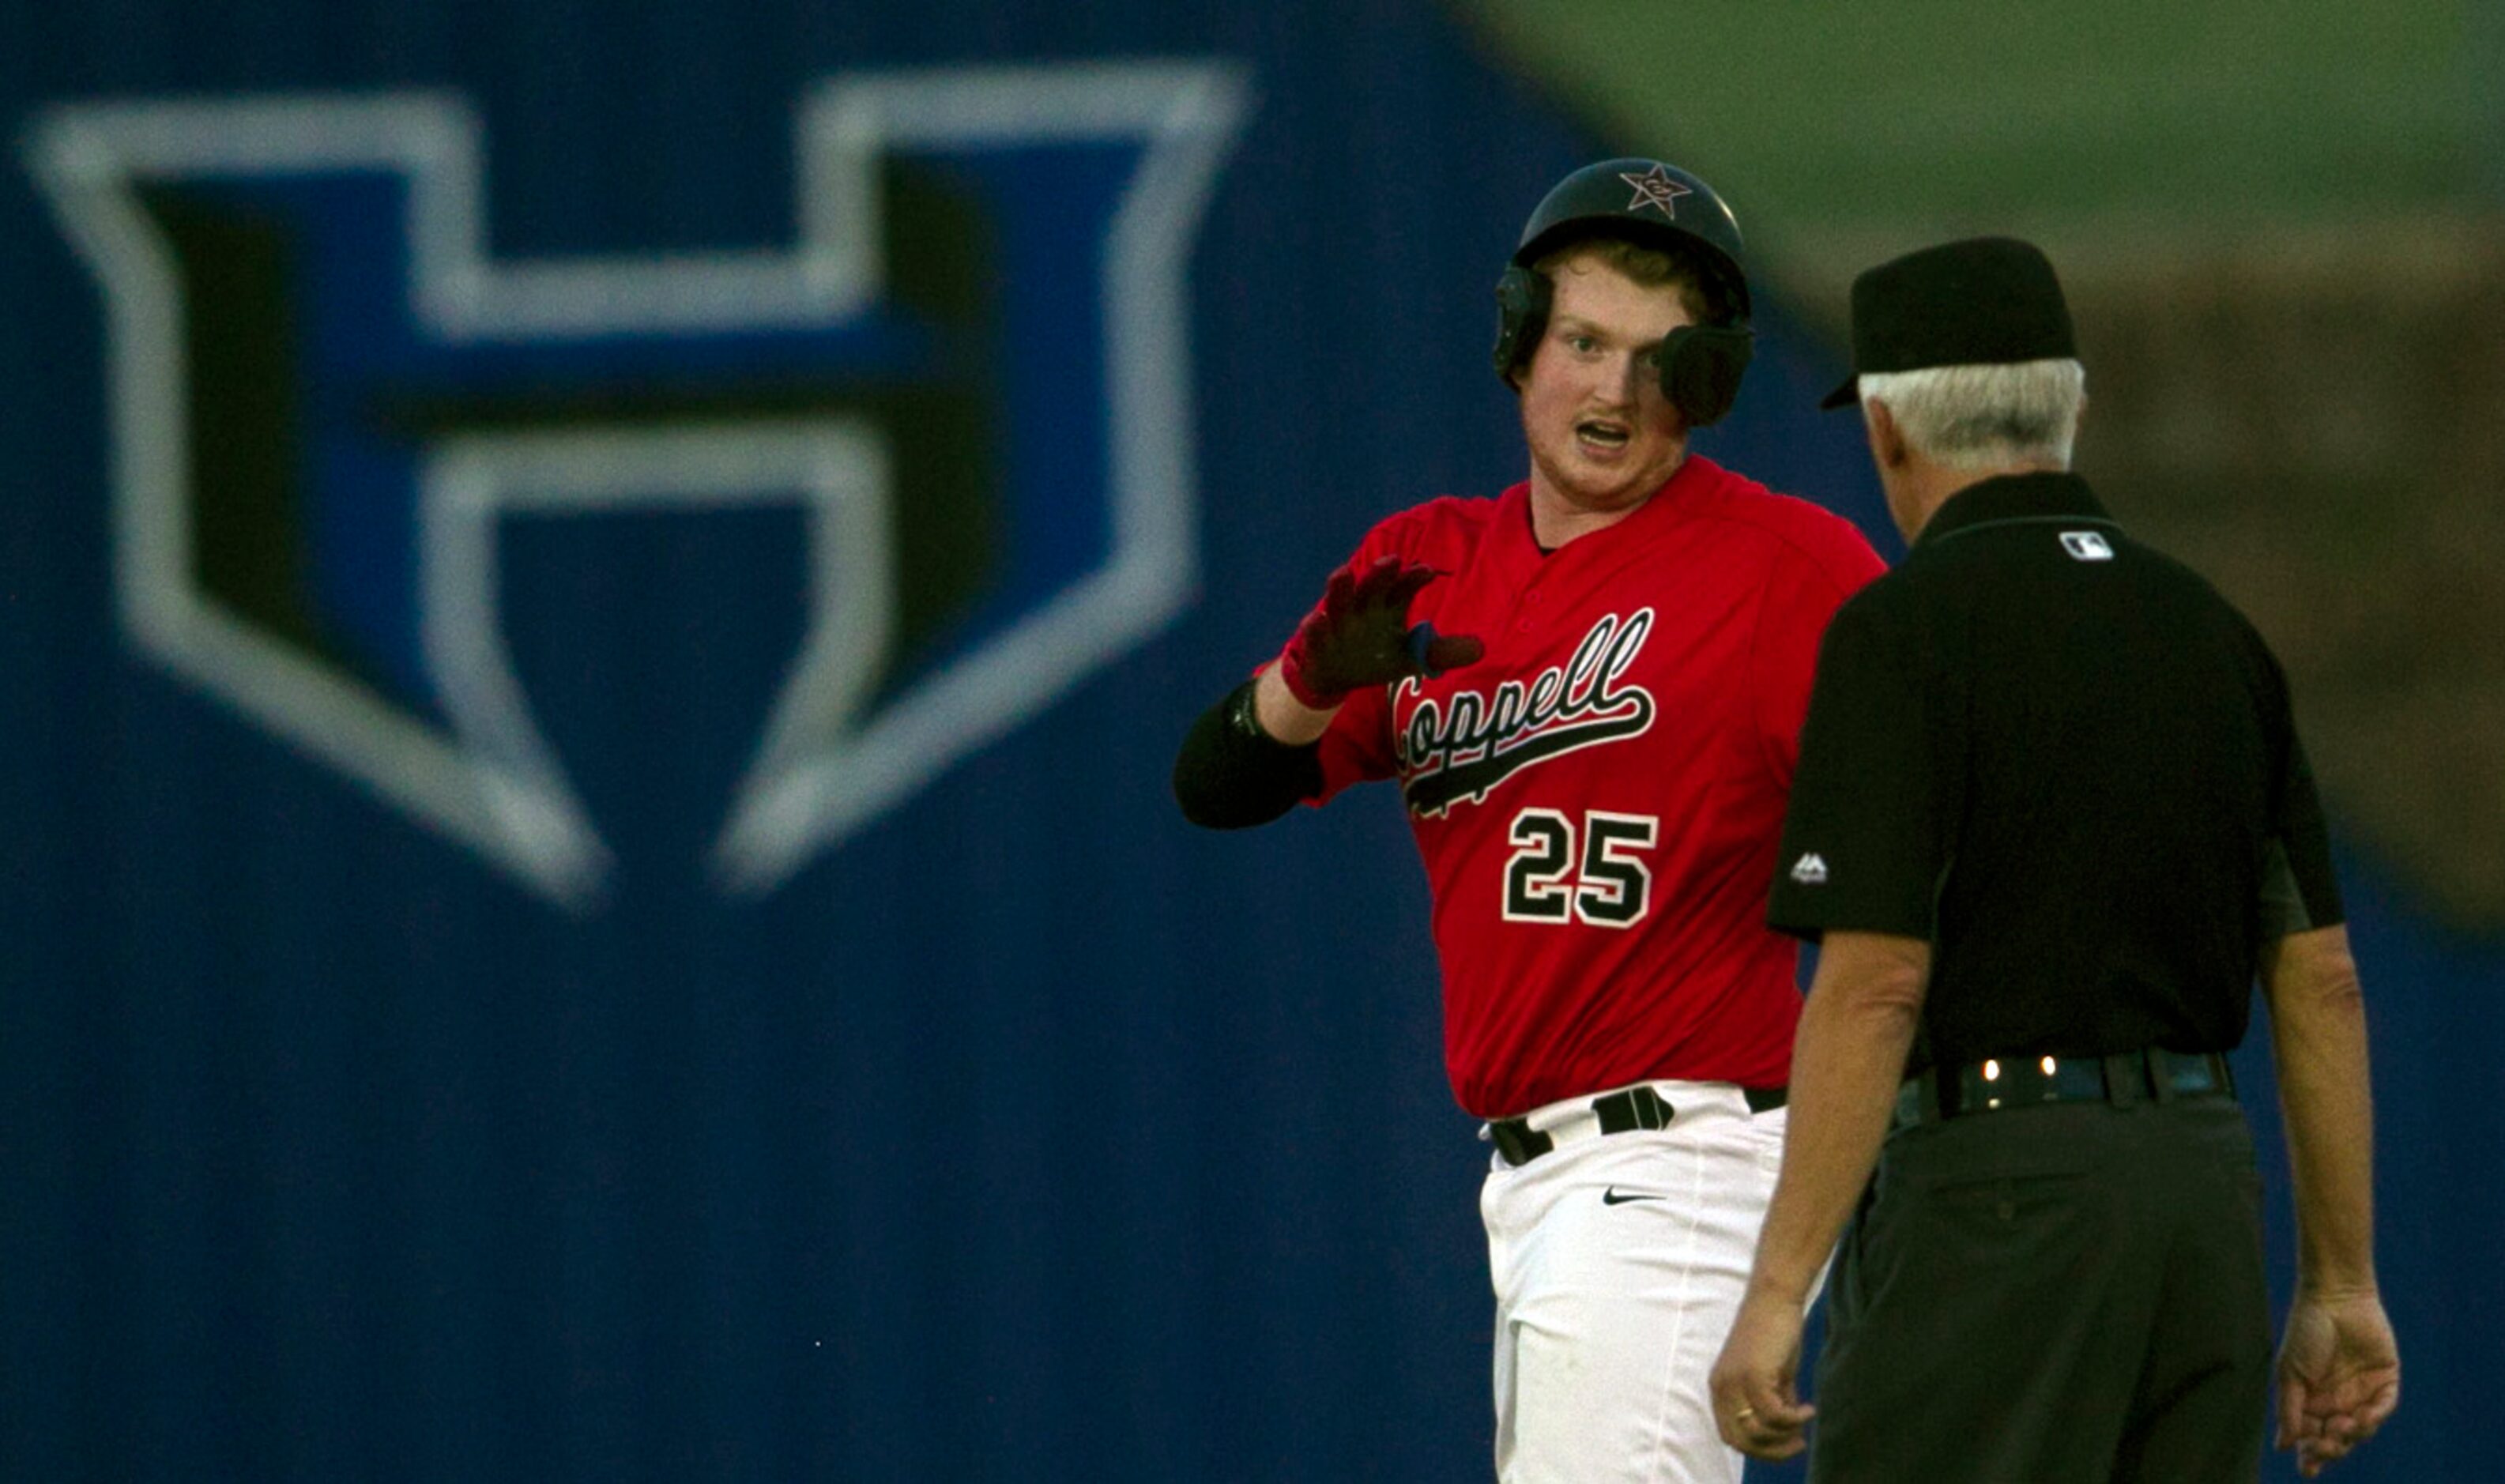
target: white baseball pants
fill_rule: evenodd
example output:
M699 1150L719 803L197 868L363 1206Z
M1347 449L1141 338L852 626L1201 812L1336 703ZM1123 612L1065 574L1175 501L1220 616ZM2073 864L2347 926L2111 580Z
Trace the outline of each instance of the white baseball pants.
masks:
M1728 1083L1653 1082L1675 1113L1668 1127L1602 1135L1594 1131L1588 1096L1535 1110L1527 1121L1558 1140L1554 1148L1515 1168L1497 1155L1480 1196L1496 1301L1494 1369L1499 1484L1734 1484L1742 1475L1743 1456L1719 1442L1707 1381L1738 1308L1779 1168L1786 1110L1751 1113L1739 1088Z

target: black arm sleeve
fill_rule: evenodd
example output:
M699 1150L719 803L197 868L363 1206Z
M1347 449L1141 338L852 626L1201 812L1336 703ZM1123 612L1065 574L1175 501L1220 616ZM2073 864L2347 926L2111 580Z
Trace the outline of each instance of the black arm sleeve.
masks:
M1278 741L1259 726L1253 707L1255 681L1247 681L1199 717L1183 740L1173 773L1173 791L1184 816L1194 824L1211 829L1239 829L1268 823L1322 791L1323 777L1316 745L1292 746Z

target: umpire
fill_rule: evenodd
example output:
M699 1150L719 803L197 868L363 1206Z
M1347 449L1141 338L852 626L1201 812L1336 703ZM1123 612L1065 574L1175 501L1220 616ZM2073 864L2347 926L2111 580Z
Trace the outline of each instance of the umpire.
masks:
M1912 545L1904 563L1844 605L1823 643L1773 894L1772 922L1823 946L1794 1052L1784 1161L1742 1309L1713 1375L1717 1424L1734 1447L1770 1459L1812 1445L1811 1479L1853 1484L2250 1480L2257 1476L2271 1360L2255 1157L2224 1056L2245 1034L2256 972L2267 999L2297 1202L2301 1271L2277 1368L2277 1439L2309 1477L2373 1433L2398 1403L2398 1357L2371 1260L2371 1135L2363 1010L2318 802L2278 665L2251 625L2196 574L2127 536L2067 464L2084 394L2068 313L2051 264L2030 244L1989 237L1927 248L1863 272L1852 291L1854 376L1824 405L1858 402L1892 516ZM1814 1410L1794 1388L1805 1301L1847 1219Z

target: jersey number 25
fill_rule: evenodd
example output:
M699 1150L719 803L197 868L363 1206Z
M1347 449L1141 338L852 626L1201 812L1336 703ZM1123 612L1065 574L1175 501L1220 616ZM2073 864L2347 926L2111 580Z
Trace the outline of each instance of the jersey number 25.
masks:
M1650 871L1636 854L1656 844L1658 818L1592 811L1585 814L1578 859L1575 823L1568 816L1552 809L1525 808L1512 821L1508 839L1515 848L1507 862L1502 915L1509 922L1564 922L1576 919L1596 926L1625 928L1641 919L1649 905Z

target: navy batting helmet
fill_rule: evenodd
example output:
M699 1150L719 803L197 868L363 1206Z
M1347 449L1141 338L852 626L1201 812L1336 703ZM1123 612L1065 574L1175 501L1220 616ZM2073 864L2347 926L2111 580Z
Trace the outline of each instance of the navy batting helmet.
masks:
M1696 267L1711 317L1708 323L1673 331L1660 359L1664 394L1692 427L1717 423L1729 410L1753 349L1741 232L1730 209L1704 180L1662 161L1629 157L1580 167L1557 184L1535 208L1497 290L1500 317L1493 361L1509 385L1537 343L1549 312L1553 286L1533 266L1540 258L1583 238L1614 237L1664 250Z

